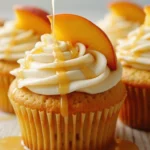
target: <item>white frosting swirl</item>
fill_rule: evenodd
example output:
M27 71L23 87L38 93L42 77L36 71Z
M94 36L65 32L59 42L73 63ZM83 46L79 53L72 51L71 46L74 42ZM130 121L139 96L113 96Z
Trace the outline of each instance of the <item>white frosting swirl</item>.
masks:
M117 40L120 39L125 38L129 32L138 27L139 26L141 25L138 23L133 22L129 21L124 18L120 16L118 16L112 13L113 14L109 13L111 14L106 15L104 19L105 20L101 20L96 24L103 30L104 30L110 39L113 45L116 46L117 44Z
M15 23L15 21L9 21L5 23L3 27L0 28L0 59L6 60L15 61L19 59L24 57L25 50L26 51L27 51L33 48L37 41L39 41L40 37L41 36L35 35L34 31L30 30L23 30L16 28Z
M129 33L127 39L121 40L118 41L119 45L117 47L117 55L118 57L121 61L123 65L128 66L134 67L134 68L146 70L150 70L150 27L146 26L142 26Z
M106 91L116 85L120 81L122 73L121 65L119 63L117 71L112 71L108 68L107 63L105 56L98 51L94 50L87 50L85 46L81 43L77 43L74 47L70 47L68 42L58 41L57 44L58 47L62 52L65 59L63 63L59 66L65 68L66 74L69 80L69 88L68 93L75 91L84 92L92 94L100 93ZM31 51L26 53L25 59L21 59L18 61L22 67L10 72L18 78L18 88L26 87L30 90L35 93L46 95L56 95L60 94L59 89L59 83L57 71L58 70L57 66L58 62L56 61L56 57L54 51L55 44L51 35L47 34L42 36L41 41L36 44L35 48ZM82 69L84 67L95 74L95 76L88 79L86 78L86 74L83 73ZM76 57L72 59L72 54L71 52L73 48L77 53ZM31 65L26 69L26 62ZM42 53L41 51L42 48ZM30 64L29 62L30 59Z

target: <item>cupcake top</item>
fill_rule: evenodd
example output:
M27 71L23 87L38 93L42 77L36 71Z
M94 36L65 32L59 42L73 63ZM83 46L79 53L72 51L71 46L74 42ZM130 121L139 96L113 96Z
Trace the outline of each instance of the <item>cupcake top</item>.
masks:
M108 64L107 56L115 60L115 55L110 54L115 52L111 51L104 55L103 51L100 52L98 49L94 49L86 46L88 41L92 42L90 39L86 38L88 33L84 32L86 29L84 26L83 32L77 33L80 34L78 38L82 35L84 42L78 41L80 42L72 42L67 39L62 42L58 36L64 35L63 32L65 32L66 38L68 37L72 39L75 38L75 34L70 33L77 30L69 30L70 24L63 25L67 19L67 18L71 18L72 25L74 22L78 22L81 25L76 28L82 28L83 23L88 29L89 34L93 34L91 38L95 35L96 40L99 35L96 35L98 31L102 37L104 42L103 48L108 44L112 47L109 41L104 33L92 23L78 16L74 15L58 15L55 20L56 26L57 30L54 31L59 32L59 28L57 25L59 25L59 21L63 21L60 23L63 29L60 29L61 34L56 33L57 40L56 42L51 34L46 34L41 37L41 41L37 43L31 51L27 52L25 58L19 60L20 67L10 73L17 77L18 88L26 87L33 92L38 94L49 95L62 95L70 93L75 91L88 93L91 94L95 94L104 92L110 89L116 85L120 81L121 77L122 71L120 64L117 65L115 61L111 61L115 64ZM109 66L117 66L113 70ZM99 43L100 38L97 42Z
M5 26L0 27L0 58L1 60L16 61L24 56L25 51L27 51L33 48L36 42L37 42L40 40L40 36L42 33L38 32L39 31L34 28L34 24L31 24L30 19L34 20L34 18L40 18L38 19L42 21L44 17L44 20L48 14L49 13L44 12L44 11L37 8L29 6L17 6L16 8L15 6L16 20L12 21L6 21L4 25ZM40 16L33 12L36 10L38 12L42 11L43 12L43 16ZM47 28L43 33L49 33L48 32ZM47 26L49 26L49 22L48 24L45 20Z
M110 8L111 11L112 12L105 16L104 20L102 20L98 22L98 26L100 27L106 32L115 47L117 44L117 40L121 38L125 38L129 32L136 28L140 26L141 22L142 24L144 20L144 13L141 7L135 4L128 2L122 2L118 1L120 2L115 2L111 3L109 8ZM134 13L131 12L133 11Z
M59 90L59 77L58 73L59 69L61 73L62 65L65 70L66 74L64 75L63 79L67 84L69 81L69 89L64 94L70 93L76 91L84 92L92 94L100 93L106 91L111 88L119 82L121 75L121 68L119 64L117 71L111 71L107 65L107 61L105 56L101 53L97 51L92 49L87 51L87 49L84 44L80 43L76 43L73 47L70 42L58 41L56 45L51 35L47 34L42 36L41 41L37 43L32 51L26 53L25 58L18 61L21 67L18 69L11 72L14 76L18 77L18 88L26 87L32 91L39 94L48 95L57 95L61 94ZM55 50L59 50L63 58L64 62L57 62Z
M34 34L36 33L32 30L26 30L18 29L15 24L15 21L9 21L5 22L4 26L0 28L0 59L3 60L8 60L15 61L19 59L24 57L25 50L26 51L32 49L37 41L39 41L40 37L38 34Z
M117 45L117 41L118 39L126 37L129 32L136 28L140 26L141 25L137 22L134 22L126 20L124 17L118 16L115 14L109 13L111 14L106 15L104 19L105 20L101 20L98 22L98 26L102 28L106 33L110 39L114 46Z
M117 51L117 55L119 59L124 66L128 66L133 67L138 69L147 70L149 71L150 69L150 40L149 42L150 36L150 31L149 16L147 15L146 19L145 24L141 26L133 31L129 33L126 39L120 40L118 42ZM150 7L149 7L146 9L150 10Z

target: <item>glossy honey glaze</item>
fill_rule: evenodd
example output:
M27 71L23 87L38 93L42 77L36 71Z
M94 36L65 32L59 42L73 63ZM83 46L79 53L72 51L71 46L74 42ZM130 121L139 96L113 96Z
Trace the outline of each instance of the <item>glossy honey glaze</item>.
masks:
M21 144L22 142L22 141L21 137L17 136L19 137L12 137L2 138L0 141L0 150L26 150L28 149ZM128 141L122 140L116 140L116 144L115 142L112 146L110 146L109 150L139 150L136 145Z
M124 140L117 139L115 143L108 149L111 150L139 150L138 147L134 144L128 141Z
M13 119L15 117L13 115L9 115L7 116L1 116L0 118L0 122L3 121L7 121Z

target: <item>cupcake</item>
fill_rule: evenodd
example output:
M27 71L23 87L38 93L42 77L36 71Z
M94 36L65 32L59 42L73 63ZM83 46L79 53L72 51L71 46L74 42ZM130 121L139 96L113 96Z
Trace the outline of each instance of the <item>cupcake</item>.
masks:
M117 47L117 55L123 66L123 75L122 80L126 87L128 94L127 98L123 107L120 113L120 117L123 122L133 128L150 131L150 121L149 117L150 111L150 8L149 6L145 8L146 15L146 19L144 25L141 25L140 27L129 33L127 39L121 40L119 40L119 44Z
M46 33L48 33L50 30L49 26L49 22L47 18L48 13L47 13L42 10L41 9L29 6L16 6L15 9L16 16L16 20L12 21L6 21L3 27L0 28L0 94L0 110L12 113L13 109L7 95L8 95L8 89L10 85L10 84L14 78L13 76L9 74L10 71L18 67L17 60L24 57L24 53L29 50L33 48L36 42L40 41L40 35ZM42 28L38 28L41 26L38 26L38 22L40 22Z
M0 27L4 25L4 20L2 19L0 19Z
M106 35L96 25L84 18L73 14L60 14L55 16L55 23L53 27L53 34L46 34L41 37L41 41L37 43L31 51L27 52L25 58L19 60L20 67L10 72L11 74L16 76L16 78L12 83L9 90L9 96L19 121L23 140L25 146L32 150L67 149L65 150L76 149L87 150L106 149L110 144L114 142L114 136L118 114L121 107L126 97L126 91L124 86L121 81L122 71L121 65L117 63L115 53L111 44ZM53 24L52 16L48 16Z
M130 32L141 25L142 23L143 25L145 15L143 9L139 6L136 4L129 2L121 1L117 1L119 2L114 2L109 5L110 13L106 15L104 19L99 21L97 24L98 26L104 30L110 39L114 47L115 46L117 45L117 40L120 39L125 38L128 34Z

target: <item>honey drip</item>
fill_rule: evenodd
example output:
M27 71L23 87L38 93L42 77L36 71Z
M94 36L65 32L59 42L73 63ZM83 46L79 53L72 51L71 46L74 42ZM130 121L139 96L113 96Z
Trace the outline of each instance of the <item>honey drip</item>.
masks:
M135 41L133 43L131 48L134 48L135 47L137 42L139 41L141 37L144 33L144 26L142 26L141 25L140 30L137 36L136 37ZM137 52L134 54L135 60L141 56L142 52Z
M5 138L2 138L0 141L0 150L25 150L25 149L21 143L21 137L9 137Z
M8 46L5 50L4 52L5 56L5 58L9 58L9 57L11 54L12 45L13 47L16 43L15 37L17 33L15 32L17 31L13 31L11 34L12 39Z
M56 60L57 62L56 66L57 70L57 72L59 83L59 91L61 95L60 109L61 115L65 117L68 116L68 102L67 95L64 95L68 93L69 89L69 80L67 76L66 71L64 68L64 61L65 61L63 53L61 50L60 48L59 50L57 43L55 43L54 51Z
M37 48L39 49L35 49L32 53L33 54L39 54L43 52L43 49L41 48Z
M95 73L90 70L92 69L90 69L86 66L84 66L80 68L82 72L87 79L95 78L96 77Z
M71 52L71 58L73 59L77 57L79 53L78 49L76 48L69 42L68 44L68 48Z
M32 57L33 56L30 55L26 56L25 62L24 67L25 65L25 69L29 69L30 68L30 64L32 61Z
M130 142L125 140L121 140L117 139L115 143L112 145L111 146L109 150L139 150L137 146L134 144Z
M21 137L17 136L19 137L12 137L2 138L0 141L0 150L26 150L26 149L22 144L21 145L22 141ZM128 141L122 140L117 140L115 144L111 145L109 150L139 150L136 145Z
M55 21L55 0L51 0L52 12L52 20L53 20L51 25L52 29L52 34L55 39L54 31Z
M58 76L59 84L59 90L61 97L60 107L60 111L62 116L67 117L68 115L68 101L66 93L67 94L69 90L69 80L67 76L66 71L64 68L64 63L65 59L63 53L59 48L57 42L55 38L54 30L55 20L55 13L54 0L50 1L52 2L52 17L53 21L52 26L52 34L54 39L55 45L54 49L55 57L57 62L56 67L57 70L56 71Z

